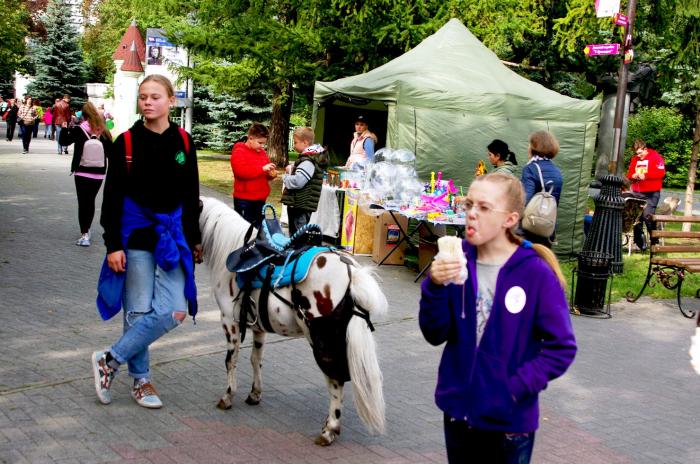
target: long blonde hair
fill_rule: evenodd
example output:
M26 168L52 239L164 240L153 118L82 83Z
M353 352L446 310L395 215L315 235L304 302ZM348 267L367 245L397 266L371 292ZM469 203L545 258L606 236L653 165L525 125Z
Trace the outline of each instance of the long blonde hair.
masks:
M487 181L504 186L507 202L506 208L511 211L516 212L522 217L525 204L525 194L522 184L519 179L508 173L498 172L494 172L482 176L476 177L473 182L482 182ZM566 281L556 256L550 249L543 245L533 243L532 248L551 268L557 277L562 287L566 288ZM522 245L523 239L514 233L517 227L517 224L506 231L507 237L511 242L519 246Z
M103 118L99 113L93 103L87 101L82 108L82 116L88 123L93 133L101 137L104 134L107 138L111 140L111 134L108 129Z

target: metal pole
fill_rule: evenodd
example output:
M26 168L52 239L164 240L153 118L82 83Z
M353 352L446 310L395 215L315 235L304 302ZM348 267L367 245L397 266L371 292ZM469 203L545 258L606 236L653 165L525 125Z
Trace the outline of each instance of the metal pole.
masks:
M625 105L627 89L629 64L625 62L625 53L632 48L632 39L634 20L637 2L636 0L629 0L627 10L628 24L625 28L623 46L623 56L618 75L618 84L615 114L613 129L614 133L613 149L608 168L609 175L617 176L618 160L623 158L623 154L625 146L622 140L622 130L625 118Z

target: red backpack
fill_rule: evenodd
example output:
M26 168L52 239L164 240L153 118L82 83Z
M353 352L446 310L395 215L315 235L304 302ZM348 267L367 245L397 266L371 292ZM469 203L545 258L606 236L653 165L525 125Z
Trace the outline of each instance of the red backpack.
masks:
M131 172L130 171L132 160L132 142L131 133L129 129L124 133L125 153L127 173ZM182 127L177 127L183 140L186 154L187 152L188 154L190 150L188 134Z

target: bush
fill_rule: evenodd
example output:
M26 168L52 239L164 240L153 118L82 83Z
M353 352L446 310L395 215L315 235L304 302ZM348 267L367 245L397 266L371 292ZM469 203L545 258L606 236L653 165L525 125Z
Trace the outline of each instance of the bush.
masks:
M651 107L642 109L629 117L625 158L626 166L633 155L632 146L635 139L643 139L649 147L658 151L664 158L667 172L663 187L682 188L686 186L691 153L692 135L690 121L686 120L681 113L671 108L661 108Z

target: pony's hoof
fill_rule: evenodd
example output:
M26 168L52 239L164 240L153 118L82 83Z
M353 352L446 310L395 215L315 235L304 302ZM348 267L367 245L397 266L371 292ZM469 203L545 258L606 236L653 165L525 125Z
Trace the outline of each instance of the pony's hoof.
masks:
M246 404L251 405L259 405L260 401L260 398L253 398L253 397L249 395L245 400Z
M228 399L221 398L217 404L217 408L224 410L226 410L231 409L232 405L232 402Z
M324 432L315 439L315 444L321 446L330 446L333 442L335 438L335 436L329 436Z
M334 442L338 435L339 434L329 430L324 430L315 440L315 444L321 446L329 446Z

